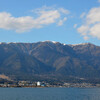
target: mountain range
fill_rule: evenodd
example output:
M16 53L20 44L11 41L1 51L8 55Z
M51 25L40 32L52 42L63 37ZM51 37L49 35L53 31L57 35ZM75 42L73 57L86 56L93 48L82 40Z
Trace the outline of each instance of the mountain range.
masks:
M48 78L49 79L56 78L54 79L60 78L65 79L69 77L84 78L100 78L100 47L90 43L85 43L74 45L65 44L57 42L51 41L43 41L45 42L27 43L0 43L0 74L4 74L10 77L20 79L27 79L28 77L33 78L35 79L39 77L44 79Z

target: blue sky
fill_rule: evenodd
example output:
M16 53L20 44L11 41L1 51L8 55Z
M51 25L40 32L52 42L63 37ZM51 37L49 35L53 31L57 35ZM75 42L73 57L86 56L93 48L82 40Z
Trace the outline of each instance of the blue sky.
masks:
M51 41L57 41L62 43L71 44L85 43L90 42L97 45L100 45L100 29L99 31L100 25L100 0L8 0L10 1L4 0L0 0L0 42L34 42L50 40Z

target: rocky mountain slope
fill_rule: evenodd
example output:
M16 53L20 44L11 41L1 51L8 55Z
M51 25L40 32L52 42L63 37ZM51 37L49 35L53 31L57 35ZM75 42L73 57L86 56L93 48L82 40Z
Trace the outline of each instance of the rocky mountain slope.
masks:
M66 77L70 76L74 77L87 78L100 78L100 47L90 43L87 43L75 45L70 45L64 44L57 42L47 41L43 41L45 42L29 43L0 43L0 74L10 75L11 76L15 75L16 76L20 75L20 77L24 76L25 75L29 75L33 76L36 75L43 76L47 76L51 77L53 76L57 77L59 76Z

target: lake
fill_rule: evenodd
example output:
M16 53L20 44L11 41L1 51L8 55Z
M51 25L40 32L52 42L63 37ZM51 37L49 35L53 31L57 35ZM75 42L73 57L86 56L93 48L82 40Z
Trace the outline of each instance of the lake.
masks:
M100 100L100 88L0 88L0 100Z

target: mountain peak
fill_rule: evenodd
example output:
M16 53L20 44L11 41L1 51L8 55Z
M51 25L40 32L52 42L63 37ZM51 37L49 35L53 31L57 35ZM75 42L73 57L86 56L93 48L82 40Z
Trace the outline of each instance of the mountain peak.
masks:
M60 42L52 41L47 40L45 41L41 41L43 42L54 43L55 44Z
M100 56L100 46L96 47L96 46L90 43L84 43L73 45L69 45L58 42L52 41L45 41L41 42L42 41L35 43L12 43L14 42L9 43L11 44L2 42L0 46L0 74L2 75L3 73L8 76L12 75L16 75L14 76L17 77L17 75L24 77L22 76L28 74L30 79L30 75L38 75L44 77L43 75L54 75L58 77L57 75L61 75L63 78L63 76L67 78L67 76L71 76L84 77L97 77L97 79L100 75L100 60L99 62ZM67 46L64 46L65 45Z
M95 45L91 43L80 43L78 44L69 44L69 46L75 47L73 46L78 46L83 45L81 46L88 45Z

